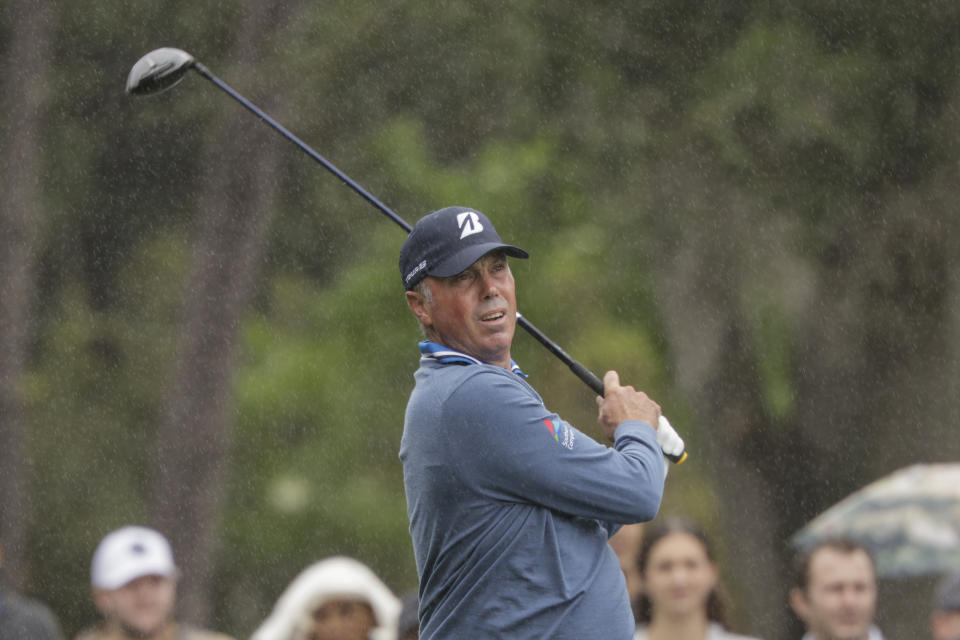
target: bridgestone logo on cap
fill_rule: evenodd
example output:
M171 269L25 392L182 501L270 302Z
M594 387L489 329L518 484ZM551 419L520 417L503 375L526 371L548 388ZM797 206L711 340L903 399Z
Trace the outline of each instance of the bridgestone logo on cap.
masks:
M467 236L482 232L484 228L480 222L477 213L472 211L467 211L457 215L457 221L461 231L460 239L464 239Z
M405 283L409 283L412 278L418 273L422 270L426 268L427 263L426 260L423 260L411 271L405 276Z

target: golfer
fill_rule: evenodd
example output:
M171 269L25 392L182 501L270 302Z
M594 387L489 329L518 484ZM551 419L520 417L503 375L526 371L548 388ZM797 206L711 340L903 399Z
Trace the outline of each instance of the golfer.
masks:
M421 639L545 638L630 640L635 626L622 572L607 539L623 524L650 520L656 515L662 496L666 465L655 432L661 408L643 393L621 384L615 371L604 376L605 397L598 398L600 427L615 446L601 445L548 409L509 355L516 322L515 285L506 257L528 258L526 251L503 243L488 218L472 208L450 207L428 214L417 223L401 249L399 265L408 304L427 338L419 344L421 359L407 408L400 450L412 540L420 581Z

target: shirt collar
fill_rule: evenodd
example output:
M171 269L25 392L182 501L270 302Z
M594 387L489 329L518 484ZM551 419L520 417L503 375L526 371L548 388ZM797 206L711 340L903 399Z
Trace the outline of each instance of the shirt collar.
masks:
M477 358L452 349L431 341L425 340L418 343L418 347L422 355L422 358L434 360L443 364L460 364L464 365L477 364L485 364ZM516 374L524 378L529 377L519 367L513 359L511 359L511 371Z

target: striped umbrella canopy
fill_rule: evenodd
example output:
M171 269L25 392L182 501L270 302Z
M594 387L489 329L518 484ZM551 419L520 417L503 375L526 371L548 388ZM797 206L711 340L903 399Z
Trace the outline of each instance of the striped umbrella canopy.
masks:
M793 536L792 541L797 548L807 548L823 539L845 537L858 541L874 554L878 575L885 577L936 575L960 570L960 463L945 464L918 464L905 468L865 486L819 515Z

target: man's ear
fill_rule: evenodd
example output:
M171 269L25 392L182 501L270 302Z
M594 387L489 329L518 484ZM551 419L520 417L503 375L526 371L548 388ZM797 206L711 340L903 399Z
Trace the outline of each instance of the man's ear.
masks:
M421 293L417 291L405 291L407 305L423 326L430 326L430 312L427 306L425 296Z
M789 602L792 609L799 619L806 621L807 617L808 607L804 591L798 587L795 587L790 590L789 597Z
M109 591L96 588L92 588L92 593L95 606L104 618L110 617L113 608L112 603L111 592Z

